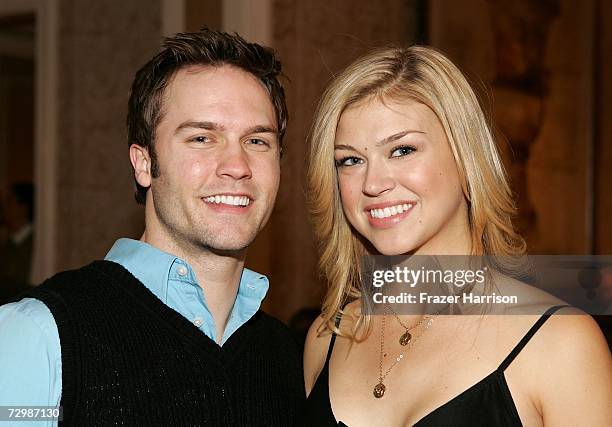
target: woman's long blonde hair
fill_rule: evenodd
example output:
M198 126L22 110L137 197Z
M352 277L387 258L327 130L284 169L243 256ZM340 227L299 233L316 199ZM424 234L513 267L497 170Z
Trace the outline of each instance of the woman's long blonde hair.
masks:
M358 59L332 81L324 93L318 106L310 136L310 150L308 176L308 195L314 230L320 246L320 268L328 285L322 308L323 326L338 333L335 321L345 305L361 296L360 258L368 252L348 222L343 211L334 161L334 145L338 123L343 112L350 106L367 99L392 100L399 101L409 99L425 104L436 114L444 129L456 163L467 204L471 239L472 255L487 255L516 256L525 254L525 242L514 230L511 220L516 210L506 176L492 133L474 92L460 70L441 53L430 47L414 46L406 48L393 47L377 49ZM361 316L355 324L353 333L343 334L353 338L365 319Z

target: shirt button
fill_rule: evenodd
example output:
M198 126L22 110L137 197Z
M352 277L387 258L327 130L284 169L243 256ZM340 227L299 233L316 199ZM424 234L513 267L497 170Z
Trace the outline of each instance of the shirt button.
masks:
M193 320L193 324L197 327L200 327L204 323L202 319L200 318L196 318Z
M177 272L180 276L183 276L187 275L188 272L186 267L182 265L178 267Z

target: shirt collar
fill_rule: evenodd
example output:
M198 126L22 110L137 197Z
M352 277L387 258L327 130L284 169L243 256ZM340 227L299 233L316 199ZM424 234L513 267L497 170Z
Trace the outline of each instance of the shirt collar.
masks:
M168 280L171 267L177 257L162 251L144 242L137 240L124 238L117 240L104 259L115 262L121 265L142 283L163 302L166 303L167 297Z
M222 340L224 342L243 324L247 321L258 311L265 296L269 288L269 282L266 276L260 274L245 268L242 274L238 292L235 303L225 329Z
M104 259L115 262L121 265L140 281L163 302L167 303L168 283L169 279L188 281L197 284L193 271L187 262L175 256L160 250L142 241L125 238L117 240ZM241 277L238 292L231 317L241 324L250 318L259 308L269 288L268 278L244 267ZM187 269L187 274L177 276L177 270L184 265ZM235 331L228 331L230 324L224 333L228 336Z

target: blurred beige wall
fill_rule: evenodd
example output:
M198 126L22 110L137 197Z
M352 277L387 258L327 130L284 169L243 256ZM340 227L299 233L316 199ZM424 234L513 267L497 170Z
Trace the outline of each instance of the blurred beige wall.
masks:
M135 71L159 49L161 21L160 1L136 0L128 1L112 0L96 1L60 0L58 15L59 32L58 39L58 112L57 251L57 270L73 268L104 256L116 238L123 236L139 238L143 227L143 210L135 204L133 197L133 183L129 161L125 127L128 93Z
M612 225L610 187L612 183L612 133L609 118L612 113L608 100L612 90L612 85L607 77L611 72L612 32L607 24L612 16L612 5L608 1L588 0L580 2L569 0L516 0L511 2L480 0L431 0L429 18L431 44L443 50L470 76L490 103L505 161L517 198L519 210L518 225L531 254L612 254Z

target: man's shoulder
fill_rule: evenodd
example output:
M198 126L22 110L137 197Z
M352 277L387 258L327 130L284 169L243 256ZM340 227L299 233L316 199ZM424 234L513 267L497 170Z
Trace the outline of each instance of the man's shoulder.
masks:
M301 381L302 376L301 372L302 366L302 354L298 334L280 320L260 310L255 314L251 320L254 327L251 331L250 341L254 346L252 350L267 356L277 364L282 364L297 373Z
M48 332L49 325L54 324L53 319L53 309L56 305L57 300L62 298L63 293L72 291L74 287L86 286L88 280L85 279L89 273L88 273L94 263L89 264L77 269L63 271L57 273L39 285L30 288L8 299L5 304L0 306L0 316L4 325L11 323L28 321L45 333Z
M259 310L252 318L253 323L257 325L258 328L262 333L271 337L275 337L280 340L289 340L297 343L296 335L287 325L277 318L261 310Z
M112 276L117 272L125 272L124 268L118 264L111 261L97 260L78 268L59 272L47 279L34 290L47 291L62 291L71 288L77 288L90 286L92 281L101 278L108 278Z
M37 299L26 297L17 301L4 304L0 306L0 322L3 326L3 330L9 329L13 326L17 329L23 328L26 323L32 325L32 328L40 330L43 335L49 334L49 326L53 318L47 306Z
M28 299L34 299L43 303L53 311L53 307L60 301L64 301L67 298L79 298L84 297L91 298L95 298L95 288L102 289L103 286L96 287L96 283L105 284L111 282L107 279L113 275L113 271L123 269L120 265L107 261L95 261L91 263L76 269L62 271L57 273L40 284L24 291L12 297L5 301L7 303L14 303L24 301Z
M290 332L289 327L279 319L269 314L262 310L259 310L253 317L254 321L259 323L263 327L268 328L271 330L276 330L282 332Z

